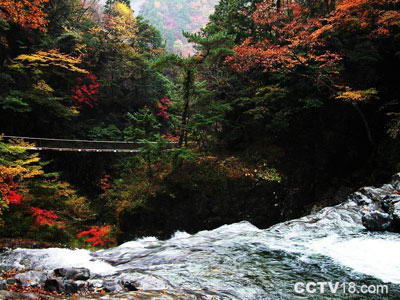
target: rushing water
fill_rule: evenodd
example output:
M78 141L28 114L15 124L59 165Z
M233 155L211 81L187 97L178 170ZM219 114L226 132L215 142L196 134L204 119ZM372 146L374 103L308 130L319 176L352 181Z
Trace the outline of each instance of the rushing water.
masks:
M392 233L368 233L361 224L360 209L355 202L349 201L338 206L326 208L315 214L299 219L278 224L266 230L261 230L247 222L226 225L211 231L203 231L193 235L178 231L170 240L161 241L151 237L125 243L115 248L91 253L85 250L51 249L28 250L22 248L0 255L0 266L12 266L20 268L45 269L53 269L59 267L87 267L100 278L134 279L142 289L149 290L167 289L172 290L189 290L207 298L220 299L346 299L357 296L348 294L327 292L323 295L294 293L295 282L354 282L358 285L389 284L389 299L400 299L400 235ZM386 298L371 294L362 298L375 299Z

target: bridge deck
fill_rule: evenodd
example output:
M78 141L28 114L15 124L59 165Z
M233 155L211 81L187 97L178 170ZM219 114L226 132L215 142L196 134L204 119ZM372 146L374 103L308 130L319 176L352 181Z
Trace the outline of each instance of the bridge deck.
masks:
M141 142L115 141L107 141L85 140L62 139L46 138L27 137L13 136L3 136L4 140L9 140L16 139L25 141L34 145L27 150L36 151L54 151L77 152L97 152L120 153L140 153L139 146L146 144Z

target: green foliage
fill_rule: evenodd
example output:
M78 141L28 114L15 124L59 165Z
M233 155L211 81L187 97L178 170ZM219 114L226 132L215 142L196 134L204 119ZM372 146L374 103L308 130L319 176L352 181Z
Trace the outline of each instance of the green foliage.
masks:
M137 141L147 138L151 139L157 135L161 126L160 122L159 122L154 114L147 108L144 108L135 113L128 113L128 118L130 125L124 131L125 139L129 141Z
M92 128L88 133L88 137L94 140L120 140L122 136L122 131L113 124L106 126L104 123L99 126Z
M29 106L29 104L24 101L19 95L23 94L18 91L10 91L10 94L4 97L5 98L0 98L0 104L3 110L5 111L9 111L21 113L28 112L32 110Z

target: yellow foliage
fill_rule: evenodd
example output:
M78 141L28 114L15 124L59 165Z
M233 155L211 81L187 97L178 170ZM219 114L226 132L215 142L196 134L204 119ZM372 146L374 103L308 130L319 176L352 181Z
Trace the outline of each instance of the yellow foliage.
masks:
M71 194L68 199L65 203L67 210L65 213L67 213L69 217L74 219L77 220L88 219L94 216L92 211L91 211L89 207L87 198L78 196L75 194L76 192L74 191L74 194Z
M87 74L90 73L86 70L75 66L81 63L81 59L77 58L61 53L57 50L51 50L49 51L39 51L33 54L27 54L19 55L15 60L23 62L29 66L44 66L42 67L54 66L62 68L72 72Z
M360 90L352 90L348 89L347 91L343 92L342 92L335 98L338 99L353 102L357 102L370 100L377 97L378 92L374 89Z
M40 91L46 92L50 93L55 91L43 80L39 80L34 86L34 89Z
M125 3L119 2L118 1L113 4L113 8L112 9L120 15L124 17L125 18L131 18L133 12Z
M131 9L125 4L120 2L115 2L111 7L110 13L105 17L105 29L107 33L108 39L113 40L118 43L124 43L128 42L133 39L136 35L137 31L137 27L136 20Z

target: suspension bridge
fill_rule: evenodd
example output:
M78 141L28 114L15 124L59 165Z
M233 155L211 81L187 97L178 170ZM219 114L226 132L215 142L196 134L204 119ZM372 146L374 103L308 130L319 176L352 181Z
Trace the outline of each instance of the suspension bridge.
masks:
M31 151L57 151L64 152L96 152L119 153L141 153L140 147L148 143L140 142L116 141L88 140L70 139L45 138L14 136L1 136L5 140L21 140L31 144L27 149ZM177 142L171 142L172 146Z

